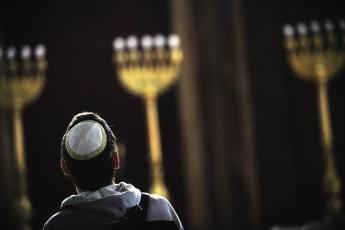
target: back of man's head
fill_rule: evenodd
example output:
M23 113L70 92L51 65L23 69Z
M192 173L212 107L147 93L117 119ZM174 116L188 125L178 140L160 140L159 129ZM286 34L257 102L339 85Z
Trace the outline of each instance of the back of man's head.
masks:
M115 175L114 168L114 158L117 151L116 142L116 138L105 120L95 113L89 112L85 112L75 115L69 124L67 130L62 139L61 146L61 155L69 172L75 183L80 189L92 191L110 184Z

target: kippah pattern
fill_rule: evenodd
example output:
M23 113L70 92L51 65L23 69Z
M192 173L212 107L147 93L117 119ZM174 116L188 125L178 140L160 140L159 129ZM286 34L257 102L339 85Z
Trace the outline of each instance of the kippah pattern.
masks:
M107 142L106 133L104 129L98 122L91 120L87 120L79 123L72 127L72 129L68 131L66 135L65 144L66 149L68 153L73 159L80 160L87 160L97 156L104 150Z

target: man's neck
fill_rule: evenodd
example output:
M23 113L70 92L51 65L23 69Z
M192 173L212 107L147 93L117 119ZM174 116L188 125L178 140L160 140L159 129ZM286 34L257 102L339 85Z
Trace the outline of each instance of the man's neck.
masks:
M89 190L85 190L81 188L76 185L75 186L77 194L79 194L83 192L87 191ZM108 186L115 183L115 180L112 181L112 182L105 186Z

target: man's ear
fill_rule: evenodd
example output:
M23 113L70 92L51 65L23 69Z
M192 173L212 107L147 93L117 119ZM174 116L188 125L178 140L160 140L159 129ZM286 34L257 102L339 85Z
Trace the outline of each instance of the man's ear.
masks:
M120 161L118 152L115 151L114 156L113 154L114 168L115 169L117 170L120 169Z
M61 169L65 176L70 176L70 173L67 167L64 159L61 159L60 161L60 165Z

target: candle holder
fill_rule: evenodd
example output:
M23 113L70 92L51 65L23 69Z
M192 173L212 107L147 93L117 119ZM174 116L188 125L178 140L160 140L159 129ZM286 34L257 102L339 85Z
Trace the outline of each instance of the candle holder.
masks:
M13 47L8 48L5 57L2 49L0 47L0 104L3 108L8 109L12 112L13 120L14 147L15 161L17 185L15 194L14 209L19 228L22 230L31 230L30 223L32 212L31 203L27 194L27 185L24 140L22 116L23 108L35 100L41 92L45 83L45 72L47 65L45 58L45 47L42 45L38 45L35 50L35 54L36 60L32 60L31 55L32 51L29 46L24 46L21 51L21 59L19 62L16 57L16 49Z
M285 37L285 44L287 51L288 60L291 67L294 71L301 79L311 81L316 83L317 96L319 112L319 121L321 137L321 143L323 151L324 161L324 175L323 179L324 189L326 196L326 202L327 216L332 217L341 215L342 209L342 202L340 196L341 186L341 182L336 169L335 158L333 150L333 139L328 99L328 81L339 73L344 65L345 59L345 20L339 21L339 27L335 27L331 21L325 21L323 28L318 22L312 21L309 27L303 23L298 23L295 29L290 25L285 25L283 29Z
M157 107L157 96L168 89L177 79L180 66L183 56L180 47L180 41L178 35L170 35L167 39L162 35L157 35L153 37L146 35L141 38L141 50L138 46L138 39L134 36L130 36L126 39L119 37L114 40L113 44L115 52L114 57L114 61L117 67L117 74L121 83L130 93L143 99L146 107L146 113L148 132L148 139L150 152L149 157L150 162L151 184L150 192L162 195L168 197L169 194L164 181L164 173L162 163L162 155L159 122Z

